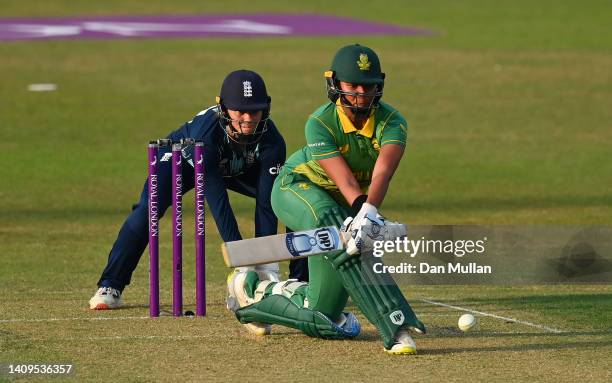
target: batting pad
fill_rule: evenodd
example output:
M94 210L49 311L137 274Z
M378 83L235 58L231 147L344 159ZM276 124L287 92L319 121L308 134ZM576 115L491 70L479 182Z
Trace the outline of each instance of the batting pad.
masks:
M259 302L242 308L236 311L236 316L241 323L248 323L255 322L281 325L300 330L308 336L329 339L343 339L355 337L360 333L360 326L355 317L351 314L347 314L347 321L340 327L323 314L317 311L299 307L285 296L279 295L272 295Z
M422 333L427 332L424 324L418 319L397 285L389 275L375 273L369 268L362 266L361 257L349 257L347 261L337 267L345 288L354 302L371 323L375 325L380 334L386 349L390 349L394 343L397 332L402 328L410 328Z

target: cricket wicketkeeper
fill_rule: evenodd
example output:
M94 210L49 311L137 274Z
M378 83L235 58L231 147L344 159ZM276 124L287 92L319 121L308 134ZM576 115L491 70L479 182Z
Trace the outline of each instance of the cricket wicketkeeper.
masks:
M270 117L271 99L268 95L264 81L257 73L247 70L230 72L224 80L216 104L200 112L191 120L167 137L173 140L189 138L204 141L204 155L206 199L223 241L234 241L242 239L228 196L228 189L255 199L255 234L257 237L277 234L277 219L271 206L271 191L275 180L285 160L286 149L284 140ZM98 282L98 290L89 302L91 309L113 309L122 305L121 294L131 277L148 243L148 189L146 181L139 201L124 223L110 252L107 265ZM160 217L171 204L171 147L160 151L158 156L159 186L159 207ZM183 149L183 189L185 193L194 187L193 146ZM263 280L279 281L278 263L255 266L256 275ZM295 261L290 267L293 278L307 280L306 262Z
M374 223L383 226L388 222L377 212L386 195L390 181L403 155L407 133L407 123L397 110L382 101L384 77L378 57L372 49L356 44L341 48L333 59L330 71L325 72L329 102L318 108L307 120L305 130L307 145L289 157L274 184L271 200L274 212L287 227L297 231L326 226L341 226L349 239L345 251L308 258L310 283L289 280L285 282L262 281L254 271L234 272L227 280L232 304L239 322L252 324L249 329L259 334L268 334L272 323L299 329L311 336L330 339L356 337L361 330L355 315L343 311L349 296L365 316L379 331L387 354L415 354L416 346L407 330L425 333L425 326L418 319L396 284L387 276L373 273L362 266L361 257L372 256L365 250L373 248L367 230Z

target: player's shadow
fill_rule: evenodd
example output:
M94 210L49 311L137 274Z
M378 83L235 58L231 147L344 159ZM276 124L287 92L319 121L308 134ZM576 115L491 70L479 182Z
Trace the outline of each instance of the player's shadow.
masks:
M569 309L576 310L576 305L595 305L606 304L610 305L612 302L612 294L608 293L586 294L579 293L573 294L562 294L550 293L546 295L534 295L498 298L488 298L476 297L472 298L466 297L455 301L460 302L470 302L470 304L490 304L519 303L538 306L545 305L553 305L559 309L559 305L566 304ZM559 289L572 288L565 285L559 285ZM454 302L452 300L444 300L444 303Z
M523 337L521 338L535 337L564 337L587 336L608 336L612 335L612 330L571 331L558 333L544 332L517 332L473 331L465 333L455 327L433 327L429 329L429 333L423 337L428 338L506 338Z
M532 312L541 312L544 318L548 316L555 319L555 322L560 319L564 322L572 322L580 324L571 327L586 327L580 323L585 323L589 325L600 324L600 328L610 327L610 316L612 312L612 294L608 293L600 294L558 294L534 295L515 297L508 297L491 299L483 298L466 298L465 301L474 302L474 304L483 303L487 303L492 304L501 308L512 308L519 311ZM490 310L495 312L495 309Z
M462 307L485 312L490 312L492 311L496 314L515 311L516 308L496 306L494 302L484 302L462 301L452 302L449 300L441 300L441 302ZM443 307L435 306L433 309L430 303L428 306L422 306L413 304L410 302L413 309L417 316L423 316L426 321L428 316L436 316L442 314L450 316L450 313L456 313L458 318L464 312L453 309L448 309Z
M537 208L537 209L559 207L587 207L610 206L612 203L612 195L608 194L601 195L572 195L552 196L548 195L534 196L519 196L515 198L497 198L493 196L482 196L475 198L462 199L440 198L407 202L406 208L411 211L445 211L468 210L472 211L477 210L492 210L497 211L501 209L508 209Z
M495 298L471 297L463 297L459 299L440 299L444 303L477 310L482 307L481 311L497 314L509 311L508 317L520 316L520 312L540 312L545 319L548 315L557 321L561 319L566 322L575 321L591 324L598 322L605 326L609 326L610 319L610 312L612 312L612 294L608 293L594 294L558 294L553 293L545 295L535 295ZM423 319L427 320L426 314L438 314L443 311L425 307L421 311L419 306L415 305L415 313L424 315ZM568 288L560 284L559 289ZM586 326L573 326L577 328ZM458 317L461 312L457 311Z
M479 352L499 352L518 351L541 350L561 350L584 349L609 348L612 344L612 340L606 340L604 341L589 341L569 342L547 343L538 343L506 345L471 347L456 347L440 349L420 349L418 354L425 355L440 355L460 353Z

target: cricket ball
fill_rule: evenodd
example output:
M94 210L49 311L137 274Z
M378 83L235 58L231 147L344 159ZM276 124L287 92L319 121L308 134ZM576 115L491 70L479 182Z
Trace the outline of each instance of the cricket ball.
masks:
M459 318L458 322L458 326L461 331L465 332L469 331L473 328L474 328L477 322L475 317L471 314L464 314Z

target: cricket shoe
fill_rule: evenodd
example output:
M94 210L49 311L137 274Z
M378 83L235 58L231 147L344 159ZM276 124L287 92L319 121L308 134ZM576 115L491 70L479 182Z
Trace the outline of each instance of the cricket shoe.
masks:
M255 299L248 296L248 295L245 289L245 282L250 273L257 273L254 271L240 272L236 270L229 275L227 279L228 294L227 301L227 308L234 312L241 308L255 303ZM243 326L250 332L259 336L269 335L271 332L271 326L270 324L254 322L243 324Z
M121 299L121 292L118 290L111 287L100 287L97 291L89 301L90 309L95 310L104 310L113 309L121 307L123 303Z
M416 346L414 341L406 329L402 329L398 331L394 345L389 349L385 349L386 353L394 355L411 355L417 353Z

